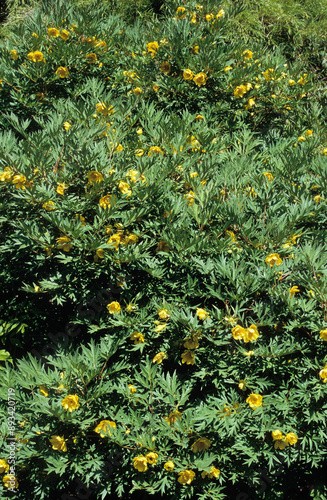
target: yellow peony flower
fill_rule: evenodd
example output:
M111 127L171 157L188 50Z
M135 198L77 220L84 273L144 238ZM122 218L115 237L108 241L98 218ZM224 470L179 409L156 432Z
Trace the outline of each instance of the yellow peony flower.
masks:
M327 364L321 371L320 369L319 375L325 384L327 381Z
M167 309L165 308L161 309L158 310L158 315L161 320L165 320L169 319L170 316Z
M97 55L95 53L91 53L89 54L88 54L85 56L88 60L90 62L96 62L97 60Z
M116 301L114 301L107 305L108 310L110 314L119 314L121 312L121 308L120 304Z
M182 364L186 363L188 365L194 365L195 363L195 355L190 351L188 350L183 352L181 356Z
M165 463L164 466L163 466L166 471L171 472L172 472L175 466L175 464L171 461L169 461Z
M103 181L103 176L100 172L96 171L89 171L87 175L88 182L94 185L94 184L99 183Z
M9 471L9 465L6 459L0 459L0 474L4 473L5 471L5 473Z
M158 146L151 146L149 149L148 156L152 156L154 154L159 154L164 155L164 153L162 149Z
M66 189L69 187L64 183L59 183L57 187L56 192L61 195L64 195L65 188Z
M13 60L17 60L18 58L18 53L17 51L13 49L13 50L10 51L11 56Z
M237 98L241 98L247 91L247 89L245 85L239 85L241 86L237 86L234 90L234 96Z
M224 72L227 73L234 68L230 67L232 66L228 66L224 68Z
M68 131L71 127L72 125L67 121L65 121L63 125L65 130Z
M265 260L266 263L270 265L270 267L273 267L276 263L276 266L278 266L282 264L282 262L283 262L278 253L275 253L268 255Z
M52 446L52 449L59 451L67 452L67 448L65 439L64 438L57 435L51 436L51 440L50 438L49 440Z
M142 456L138 456L133 459L133 464L134 468L140 472L144 472L148 469L147 464L148 463L146 457Z
M204 86L206 84L207 74L200 72L194 76L193 80L198 87Z
M127 183L123 181L120 181L118 185L118 188L122 194L126 194L129 195L131 194L130 185Z
M221 11L220 9L216 16L217 19L221 18L225 16L225 12L222 8Z
M183 76L184 80L193 80L194 74L190 69L185 69L183 72Z
M167 61L165 61L161 63L159 67L160 71L167 75L170 71L171 67L170 63Z
M99 203L100 207L104 209L111 208L111 203L112 195L104 195L99 201Z
M145 457L148 463L152 465L155 465L157 461L158 456L159 455L153 452L149 452Z
M110 437L111 435L110 428L116 429L116 423L112 421L106 420L102 420L97 426L94 430L97 433L99 433L101 438L104 438L108 433Z
M153 359L152 362L155 363L159 364L162 363L163 360L167 358L167 354L163 352L160 352L156 354Z
M65 408L64 409L69 411L70 412L75 411L80 406L78 400L79 402L79 397L76 395L69 395L61 401L61 405Z
M201 476L203 479L208 476L209 479L213 479L213 478L217 479L218 478L220 474L220 470L212 466L209 473L208 473L205 471L204 470L201 474Z
M67 68L61 66L56 70L55 75L61 77L59 78L64 78L69 76L69 72Z
M214 17L214 15L212 14L206 14L205 18L207 22L211 22Z
M138 95L137 96L141 94L142 92L142 88L138 87L136 88L134 88L133 91L134 95Z
M178 482L183 485L190 485L193 480L195 476L195 473L191 470L184 470L179 473Z
M27 181L26 177L23 175L15 175L12 181L14 185L15 183L15 188L17 189L22 188L20 189L25 189L25 185Z
M57 242L58 248L64 250L65 252L69 252L73 245L72 245L70 237L64 236L62 237L57 238Z
M189 193L184 195L184 199L185 197L187 201L187 204L188 206L193 204L195 201L195 194L192 190L190 191L189 192Z
M164 323L162 324L158 324L155 329L154 331L156 332L160 332L164 330L166 328L167 324L168 323Z
M264 77L267 82L275 79L273 77L272 75L274 71L274 69L270 68L269 68L264 72L262 73Z
M184 19L186 16L186 12L184 11L186 11L185 7L183 7L179 6L177 9L176 14L178 19Z
M193 336L193 338L187 338L183 345L186 349L195 349L199 348L199 344L198 339L196 336Z
M232 330L232 334L234 339L237 340L241 340L244 338L246 331L247 330L239 325L236 325Z
M299 289L297 286L293 286L289 291L290 295L290 297L294 297L295 294L301 291Z
M65 42L69 37L70 35L68 30L64 29L63 29L60 34L60 36Z
M250 395L246 400L246 401L252 409L258 408L258 407L262 406L262 396L258 394L250 394Z
M281 431L277 430L273 431L272 432L272 437L274 441L277 440L281 440L283 437L283 435Z
M247 49L248 50L245 50L242 54L243 57L244 55L244 58L248 60L252 58L253 54L252 51Z
M273 175L269 172L263 172L263 174L267 179L270 183L274 178Z
M55 38L59 36L60 34L59 30L55 28L48 28L48 34L50 37L54 37Z
M255 106L255 100L252 98L251 97L248 101L248 103L249 104L245 105L245 109L248 110Z
M197 441L193 443L191 447L193 452L194 453L198 453L196 452L207 450L210 446L211 445L211 441L204 437L197 440Z
M243 339L245 343L256 340L259 336L259 331L258 333L256 325L252 324L249 328L246 329L244 335Z
M39 387L39 390L41 394L45 397L48 397L49 395L46 385L43 385Z
M208 317L209 319L209 313L203 309L199 308L197 308L196 313L199 319L202 320L207 320Z
M17 479L16 478L13 474L8 474L10 475L5 475L2 480L3 480L4 486L7 488L17 489L19 484Z
M137 390L135 386L131 384L128 384L128 388L129 388L131 394L134 394Z
M324 329L320 331L320 338L325 341L327 341L327 329Z
M135 346L136 345L141 343L145 343L143 334L139 333L141 332L134 332L129 336L130 340L134 341Z
M275 449L279 449L282 450L290 444L284 439L286 438L284 438L280 440L276 440L274 443L274 447Z
M158 92L158 91L160 88L160 86L156 84L154 84L152 88L153 88L154 92Z
M298 440L297 436L293 433L288 433L287 435L286 433L285 440L286 442L291 445L296 444Z
M169 423L170 426L174 425L175 422L182 417L182 413L177 410L173 411L168 417L163 417L165 421Z
M41 206L46 210L49 211L55 210L56 207L54 202L52 201L48 201L46 202Z
M295 85L296 82L294 81L296 80L290 79L288 83L289 83L290 87L291 86Z
M146 44L147 51L151 53L151 54L153 58L159 48L159 46L158 42L154 41L155 42L150 42Z

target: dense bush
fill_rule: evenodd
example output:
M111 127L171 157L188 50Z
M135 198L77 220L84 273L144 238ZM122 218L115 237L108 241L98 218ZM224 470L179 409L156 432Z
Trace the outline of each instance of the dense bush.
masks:
M127 24L119 15L109 15L104 7L93 5L89 11L60 1L55 6L45 3L0 46L2 131L0 136L1 318L2 359L1 382L1 415L6 417L8 388L15 389L18 449L16 453L17 498L70 498L82 484L91 498L128 497L131 491L177 499L235 498L244 491L256 498L300 498L300 490L311 488L316 499L324 500L326 493L322 478L326 460L327 313L326 308L326 177L327 155L325 86L296 60L293 65L279 49L271 50L258 40L250 46L229 38L239 6L226 10L215 3L164 4L164 18ZM0 487L3 498L9 498L6 463L0 461L5 480ZM261 492L263 470L275 479ZM5 420L0 428L3 445L9 435Z

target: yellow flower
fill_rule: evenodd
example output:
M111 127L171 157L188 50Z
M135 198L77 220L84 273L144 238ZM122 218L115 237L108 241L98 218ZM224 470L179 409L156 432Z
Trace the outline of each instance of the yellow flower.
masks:
M144 338L143 334L139 333L141 332L135 332L129 336L130 340L134 341L135 346L136 345L142 343L144 343Z
M250 327L245 330L244 337L243 339L245 343L256 340L259 336L256 325L253 325L253 323Z
M78 401L79 399L80 398L76 395L69 395L61 401L61 405L65 408L64 409L69 411L70 412L75 411L80 406Z
M317 205L322 199L323 199L321 195L316 195L313 199Z
M61 77L59 78L64 78L69 76L69 72L67 68L61 66L56 70L55 75Z
M139 157L142 157L144 154L144 150L142 149L138 149L135 151L135 155Z
M120 190L122 194L126 194L129 195L131 194L131 190L128 188L130 188L129 184L123 181L120 181L118 185L118 189Z
M264 73L263 71L263 75L265 79L267 82L275 79L273 77L272 74L274 71L274 69L270 68L268 68Z
M160 352L156 354L153 359L152 362L155 363L159 364L162 363L163 360L167 358L167 354L163 352Z
M171 67L170 63L167 61L165 61L161 63L159 67L160 71L167 75L170 71Z
M225 16L225 11L222 9L217 13L216 18L218 19Z
M59 183L57 187L56 192L61 195L64 195L65 188L66 189L69 187L64 183Z
M252 58L253 54L252 55L252 51L247 49L248 50L246 50L241 54L245 57L244 58L248 60Z
M327 381L327 364L321 371L320 369L319 375L322 379L325 384Z
M205 471L202 472L201 475L203 479L207 476L211 479L215 478L216 479L218 478L220 474L220 470L212 466L210 470L210 473L208 473Z
M138 95L137 96L142 93L142 88L138 87L136 88L134 88L133 91L134 95Z
M289 291L290 292L290 296L293 297L294 297L295 294L301 291L299 289L297 286L293 286Z
M237 86L234 90L234 96L237 98L241 98L247 91L247 89L245 85L239 85L241 86Z
M104 195L99 201L99 203L100 207L104 209L111 208L111 203L112 195Z
M191 447L193 452L193 453L197 453L197 452L206 450L210 447L211 443L211 441L206 438L201 438L194 442Z
M9 470L9 465L6 459L0 459L0 474L5 473L3 472L8 472Z
M206 82L207 74L200 72L194 76L193 80L197 86L201 87L202 86L206 84Z
M160 324L157 326L156 327L154 331L156 332L160 332L164 330L166 328L167 324L168 323L162 323L164 324Z
M197 46L194 46L193 51L194 54L198 54L199 52L199 46L195 45Z
M325 341L327 341L327 329L324 329L320 331L320 338Z
M56 207L54 202L50 200L50 201L45 202L42 206L45 210L50 211L55 210Z
M25 185L27 181L26 177L23 175L15 175L12 181L14 185L15 183L15 188L20 189L18 188L25 189Z
M252 393L246 400L246 401L252 409L254 409L260 407L262 404L262 399L263 399L261 395Z
M157 461L158 456L159 455L153 452L149 452L145 457L148 463L152 465L155 465Z
M312 136L313 135L313 131L312 130L308 130L303 134L306 136Z
M120 304L116 301L114 301L107 305L108 310L110 314L119 314L121 312L121 308Z
M188 206L193 204L195 202L195 198L194 197L195 193L191 190L190 192L189 190L189 193L184 195L184 199L185 197L187 201L187 204Z
M49 440L52 445L52 449L59 451L67 452L67 448L65 439L64 438L57 435L51 436L51 440L50 438Z
M183 345L186 349L195 349L199 348L199 344L198 339L196 336L193 336L193 338L187 338Z
M11 474L3 476L3 481L4 485L6 488L17 489L18 487L18 481L14 475Z
M280 440L284 437L281 431L277 430L273 431L272 432L272 437L274 441L276 440Z
M7 167L6 166L5 171L1 172L0 173L0 181L3 182L11 182L12 178L12 174L11 170Z
M178 19L182 19L185 18L186 15L185 11L186 11L185 7L178 7L177 10L176 14Z
M100 248L96 250L95 261L98 261L98 259L103 259L104 257L104 249Z
M162 149L158 146L151 146L149 149L148 156L152 156L152 154L159 154L164 155L164 153Z
M274 178L273 175L269 172L263 172L263 174L267 179L270 183Z
M292 445L297 443L298 439L296 435L293 433L287 433L285 437L285 441L289 443L288 444Z
M300 136L298 139L298 142L304 142L305 141L305 137L304 136Z
M97 60L97 55L95 53L91 53L89 54L88 54L85 56L88 60L90 62L96 62Z
M282 264L282 262L283 262L278 253L275 253L268 255L265 260L266 263L270 265L270 267L273 267L276 263L276 266L278 266Z
M175 466L173 462L171 461L169 461L165 463L164 466L163 466L166 471L171 472L172 472Z
M277 449L277 448L281 450L282 450L290 444L285 440L285 436L282 440L276 440L274 444L274 448Z
M228 66L224 68L224 72L227 73L229 73L227 72L231 70L234 69L230 66Z
M104 438L108 432L110 437L111 435L110 428L116 428L116 423L112 421L104 420L102 420L94 430L97 433L99 433L101 438Z
M191 470L185 470L180 472L179 473L178 482L183 485L190 485L193 480L195 476L195 473Z
M34 38L38 38L40 37L36 34L38 33L33 32L31 36L36 37Z
M17 60L18 58L18 52L15 50L11 50L10 53L13 60Z
M245 109L247 110L250 109L255 106L255 100L252 98L251 97L248 101L248 103L249 104L245 105Z
M158 91L160 88L160 86L156 84L154 84L152 88L153 88L154 92L158 92Z
M196 313L199 319L202 320L207 320L208 317L209 319L209 313L203 309L199 308L197 308Z
M205 17L207 22L210 22L214 17L214 15L212 14L206 14L206 15Z
M103 177L102 174L97 171L89 171L87 175L88 182L92 184L99 183L103 181Z
M54 28L48 28L48 35L52 37L58 37L60 33L58 29Z
M67 121L65 121L63 125L65 130L68 131L71 127L72 125Z
M49 395L46 385L43 385L39 387L39 390L41 394L45 397L48 397Z
M170 426L174 425L175 422L182 417L182 413L177 410L173 411L168 417L164 417L164 420L168 422Z
M60 34L60 36L65 42L69 37L70 36L68 30L64 29L63 29Z
M183 352L181 356L182 362L182 364L186 363L188 365L194 365L195 363L195 355L190 351L188 350Z
M183 76L184 80L192 80L194 76L194 73L189 69L185 69L183 72Z
M243 339L246 332L246 330L242 327L239 324L232 329L232 334L234 339L237 340L241 340Z
M158 310L158 315L161 320L165 320L169 319L170 316L167 309L165 308L161 309Z
M64 250L65 252L69 252L73 245L72 246L71 239L68 237L65 236L57 238L57 242L58 248Z
M201 114L197 114L199 115L196 115L195 119L198 121L202 121L204 118Z
M142 135L143 134L143 130L140 126L136 131L137 136L138 135Z
M116 251L118 251L119 244L121 243L121 235L119 234L115 234L111 236L108 241L107 244L114 243L114 248L115 246Z
M128 388L129 388L131 394L133 394L137 391L136 387L131 384L128 384Z
M154 56L159 48L159 46L158 42L154 41L155 42L150 42L146 44L146 49L147 47L148 52L150 52L152 56Z
M134 468L138 470L140 472L144 472L148 469L147 464L148 463L146 457L142 456L138 456L133 459L133 464Z
M288 84L292 86L295 85L296 82L292 79L290 79L288 83L290 83Z

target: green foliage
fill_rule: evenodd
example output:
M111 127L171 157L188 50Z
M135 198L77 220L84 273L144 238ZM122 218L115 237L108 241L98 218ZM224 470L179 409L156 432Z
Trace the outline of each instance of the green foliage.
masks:
M0 159L0 238L1 368L1 444L9 437L5 421L9 387L15 390L19 446L16 457L17 499L32 495L40 500L74 495L72 481L81 481L94 498L164 495L171 500L235 498L239 492L249 491L253 498L294 498L312 477L314 495L323 497L322 471L326 464L327 296L326 238L327 162L326 110L325 88L299 60L289 61L284 48L268 49L257 36L256 42L231 36L235 22L245 12L242 5L186 4L164 3L161 16L134 22L109 14L105 4L77 5L61 1L54 4L45 2L0 45L1 108ZM258 493L262 469L276 478L262 494ZM119 459L108 474L108 455L115 453ZM11 493L1 481L0 490L4 499ZM278 430L284 436L276 439L271 433ZM11 354L13 366L2 361ZM68 396L73 404L64 407Z

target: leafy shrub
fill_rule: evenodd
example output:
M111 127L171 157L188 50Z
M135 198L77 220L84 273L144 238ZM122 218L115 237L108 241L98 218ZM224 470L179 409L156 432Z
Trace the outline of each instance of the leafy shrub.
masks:
M61 1L50 11L46 3L0 47L2 130L0 138L1 258L2 324L18 319L12 339L9 328L3 348L11 353L11 339L20 350L15 352L14 367L3 363L1 373L2 416L6 416L8 387L15 390L19 446L16 459L17 498L67 498L74 493L73 480L89 488L92 499L112 495L127 498L131 491L167 496L171 499L234 497L245 489L255 496L263 468L278 477L261 498L296 496L315 467L321 474L326 462L326 350L326 182L327 148L324 89L302 66L290 64L279 50L269 52L265 46L225 42L239 8L226 10L214 3L199 8L195 3L165 5L165 19L129 24L95 4L88 12ZM318 475L312 491L325 493ZM9 431L3 422L0 435L4 444ZM9 498L8 486L0 484L2 495ZM295 481L291 488L287 480L290 473Z

